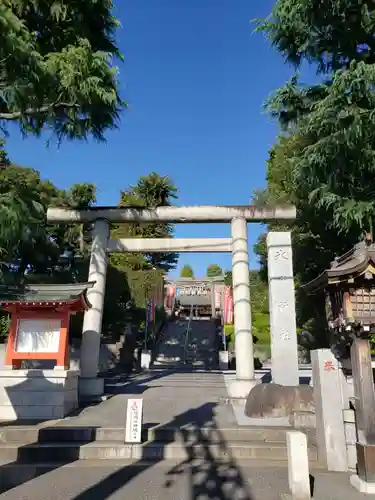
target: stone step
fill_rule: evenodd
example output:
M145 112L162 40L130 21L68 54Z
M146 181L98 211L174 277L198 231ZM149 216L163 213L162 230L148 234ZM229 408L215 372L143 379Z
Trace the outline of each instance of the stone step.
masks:
M163 426L159 427L155 426L142 430L142 441L148 441L169 442L185 440L189 442L195 440L210 440L215 439L223 442L238 443L257 442L286 443L286 432L291 428L238 428L214 429L209 427L195 428L184 427L180 428ZM124 441L125 437L125 428L117 427L113 428L107 427L73 427L57 425L43 428L31 427L4 427L0 429L0 445L5 444L19 444L48 443L81 442ZM308 434L309 441L313 446L315 442L313 434Z
M125 444L118 441L96 441L91 443L39 443L20 446L16 443L3 444L0 448L0 462L5 463L13 462L24 463L69 462L75 460L131 459L136 460L184 460L193 458L213 458L217 460L239 459L278 460L287 461L287 446L283 443L267 443L258 441L245 443L226 443L220 442L208 443L204 442L195 444L181 443L148 442L143 444ZM310 447L308 451L310 461L317 461L317 453L315 448Z

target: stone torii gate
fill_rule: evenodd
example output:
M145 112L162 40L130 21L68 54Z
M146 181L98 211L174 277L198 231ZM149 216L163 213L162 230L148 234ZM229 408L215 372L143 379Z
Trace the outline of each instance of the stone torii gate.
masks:
M104 393L104 380L97 377L107 268L107 254L113 252L231 252L234 308L236 367L236 378L229 388L229 395L234 398L245 398L255 383L250 301L248 244L247 222L291 221L296 218L296 208L289 205L272 207L234 206L199 206L161 207L154 209L103 207L95 207L84 210L74 210L59 208L48 208L47 219L50 223L94 223L88 282L96 282L86 295L92 306L84 315L81 354L80 394L85 397L95 397ZM298 366L291 245L290 233L270 233L267 239L269 266L270 305L273 376L273 381L287 385L298 385ZM231 223L231 238L165 239L130 239L110 240L110 223L132 223L130 222L167 223ZM285 360L288 364L288 374L285 378ZM274 348L278 349L279 355L275 358Z

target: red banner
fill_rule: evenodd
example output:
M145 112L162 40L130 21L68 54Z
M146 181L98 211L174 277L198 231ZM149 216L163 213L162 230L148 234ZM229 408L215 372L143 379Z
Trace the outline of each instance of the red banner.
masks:
M224 316L225 324L233 324L233 318L234 314L233 313L233 299L231 295L231 291L230 286L227 286L225 291L224 302Z
M168 309L172 309L174 304L175 291L176 291L174 286L173 285L169 285L167 288L166 307Z

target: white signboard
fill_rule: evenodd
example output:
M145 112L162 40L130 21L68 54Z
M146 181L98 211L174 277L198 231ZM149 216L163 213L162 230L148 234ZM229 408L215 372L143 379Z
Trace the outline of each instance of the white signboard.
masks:
M190 287L185 287L180 289L180 295L193 296L197 295L200 296L207 296L210 290L207 288L203 286L192 286Z
M23 319L18 321L18 325L15 346L15 352L26 353L57 353L59 349L60 332L61 324L61 320L50 319L46 320Z
M127 405L126 422L126 426L125 443L141 443L142 419L143 403L143 399L128 399Z

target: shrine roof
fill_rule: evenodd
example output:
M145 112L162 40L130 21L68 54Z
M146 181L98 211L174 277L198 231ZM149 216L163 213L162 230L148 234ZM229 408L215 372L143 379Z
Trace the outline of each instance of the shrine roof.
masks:
M15 303L40 306L52 305L73 304L80 300L83 301L83 306L90 309L91 305L87 300L86 293L88 289L92 288L95 282L88 282L86 283L60 284L48 284L6 285L0 285L0 305L15 304Z
M328 285L344 282L350 279L353 279L365 273L370 263L375 264L375 244L370 241L362 241L356 245L350 250L341 256L334 259L331 263L330 268L327 269L316 278L300 286L308 293L313 293L318 290L324 288Z

